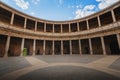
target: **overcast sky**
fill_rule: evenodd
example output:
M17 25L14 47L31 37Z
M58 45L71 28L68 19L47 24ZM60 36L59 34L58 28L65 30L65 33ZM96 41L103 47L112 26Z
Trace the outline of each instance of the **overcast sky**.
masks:
M1 0L1 1L14 8L20 11L33 16L44 19L49 20L58 20L56 21L70 20L79 18L84 17L88 15L92 14L101 10L113 4L118 1L120 0Z

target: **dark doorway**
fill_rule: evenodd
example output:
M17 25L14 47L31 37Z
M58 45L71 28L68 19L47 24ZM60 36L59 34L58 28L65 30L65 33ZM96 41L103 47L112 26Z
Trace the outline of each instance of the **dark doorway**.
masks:
M115 35L108 35L110 36L105 36L104 39L106 52L108 54L112 54L112 55L116 54L120 54L119 45L118 46L117 36Z
M81 43L82 54L90 54L89 41L88 39L83 39L82 38Z
M54 49L55 54L60 55L61 53L61 41L55 41L55 51Z
M27 52L26 55L32 55L33 53L33 40L31 39L25 39L24 49L25 47L27 51L25 52Z
M114 41L110 43L110 46L111 54L120 54L120 52L118 44L116 41Z
M70 54L70 48L69 41L63 41L63 53L66 54Z
M7 38L8 37L4 35L0 35L0 57L3 57L5 53L6 44Z

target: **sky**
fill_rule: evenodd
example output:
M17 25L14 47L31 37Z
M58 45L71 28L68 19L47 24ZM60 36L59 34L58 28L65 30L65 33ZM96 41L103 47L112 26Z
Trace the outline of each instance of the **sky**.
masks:
M120 0L0 0L1 1L10 6L26 14L39 18L47 20L60 21L71 20L81 18L89 15L99 11L119 1Z

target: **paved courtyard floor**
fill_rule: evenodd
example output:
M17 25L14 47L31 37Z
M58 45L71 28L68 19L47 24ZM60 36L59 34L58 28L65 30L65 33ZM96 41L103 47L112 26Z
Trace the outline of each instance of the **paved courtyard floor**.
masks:
M120 80L120 55L81 55L83 56L77 55L53 55L55 56L50 55L47 55L43 56L34 56L20 57L16 57L0 58L0 80Z

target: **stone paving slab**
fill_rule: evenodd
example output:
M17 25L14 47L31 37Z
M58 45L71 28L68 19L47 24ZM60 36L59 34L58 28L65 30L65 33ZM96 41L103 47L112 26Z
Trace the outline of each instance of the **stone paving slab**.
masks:
M97 60L102 58L106 56L100 55L91 55L93 56L89 55L81 55L83 56L79 55L66 55L60 56L62 55L55 55L53 56L49 55L51 56L48 55L46 56L35 56L36 58L44 61L48 63L64 63L62 62L69 63L82 63L86 64Z
M18 78L17 80L120 80L120 78L114 76L103 72L92 69L82 67L68 66L52 66L54 67L49 67L36 70L29 73Z
M71 55L57 56L59 55L53 56L50 55L50 56L46 55L48 56L37 56L19 57L1 58L0 59L0 64L2 64L0 71L1 70L5 68L3 67L9 64L10 65L15 66L11 69L16 69L12 71L11 72L9 71L10 67L4 69L9 72L7 73L6 71L5 73L4 75L1 75L0 80L17 80L15 79L22 80L97 80L95 79L99 80L98 78L101 77L100 80L116 80L120 80L120 75L119 77L120 71L120 70L116 70L108 67L110 66L108 65L112 65L117 60L119 61L120 56L112 56L94 55L81 55L83 56L77 55ZM26 63L30 65L26 67L24 67L23 68L20 66L26 65ZM44 78L48 72L48 78ZM63 77L60 75L63 73L64 73L65 76L64 75ZM90 77L83 77L83 76L87 76L87 75ZM70 76L72 75L71 74L74 75L75 76ZM18 66L17 69L16 68L16 66ZM66 76L66 74L67 76L68 77L64 77ZM61 77L60 79L59 76L61 76ZM20 67L19 70L18 67L19 67ZM61 74L58 73L60 72L61 73ZM55 75L56 77L53 76ZM72 73L70 74L68 73ZM84 75L82 76L80 75ZM14 64L11 64L12 63ZM45 72L47 73L44 73ZM41 76L42 75L44 76Z
M40 65L46 64L47 64L47 63L41 60L34 57L25 57L25 58L31 65L35 65L42 64Z
M120 58L119 58L113 62L113 63L108 67L112 69L119 70L120 72Z
M11 57L7 58L0 58L0 76L4 75L4 74L12 72L26 67L31 66L31 64L29 64L29 62L23 57Z

